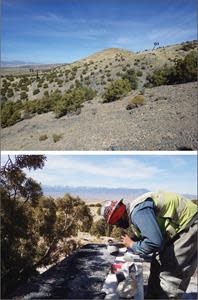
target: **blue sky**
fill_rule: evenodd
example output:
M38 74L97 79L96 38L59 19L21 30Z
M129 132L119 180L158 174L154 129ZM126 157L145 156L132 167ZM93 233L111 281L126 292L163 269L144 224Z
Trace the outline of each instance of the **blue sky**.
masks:
M164 189L181 193L197 194L197 158L195 154L191 155L47 155L47 161L43 169L34 171L29 174L39 182L44 185L55 186L77 186L100 187L112 187L116 188L120 187L131 188L145 188L152 190ZM4 163L7 156L2 156L2 163Z
M41 63L62 63L71 62L105 48L115 47L124 48L135 51L152 48L154 42L159 42L161 46L171 44L177 43L188 40L196 39L196 0L2 0L2 60L18 60L31 61Z

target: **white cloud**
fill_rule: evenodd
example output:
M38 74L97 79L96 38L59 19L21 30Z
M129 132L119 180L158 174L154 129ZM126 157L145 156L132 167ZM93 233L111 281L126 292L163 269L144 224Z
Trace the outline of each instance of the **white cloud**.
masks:
M196 168L195 170L191 168L192 161L185 156L165 156L161 159L153 157L142 159L141 156L117 156L113 155L107 156L96 155L78 156L64 155L66 156L49 155L46 163L43 169L29 172L27 174L43 185L56 186L54 185L65 186L77 186L100 187L145 188L152 190L156 190L160 189L174 191L182 193L196 194L197 186L197 181ZM3 166L7 159L7 155L1 155L1 162Z
M122 158L110 159L108 163L106 162L96 163L80 159L65 157L54 158L49 156L45 168L41 171L37 171L37 174L31 173L38 178L41 182L48 182L48 184L56 184L62 180L62 178L68 178L69 181L73 176L78 176L79 179L84 177L89 178L92 180L98 176L105 184L105 180L111 181L118 180L141 180L150 179L157 175L164 174L165 171L155 166L149 165L134 159ZM46 175L42 174L45 173Z
M178 28L173 28L155 29L150 32L149 32L147 36L149 40L153 41L157 40L164 41L162 40L172 39L173 37L174 41L176 36L177 40L184 40L188 38L190 36L194 34L196 34L196 29L192 30L193 29L181 29L177 27Z
M122 45L126 45L131 44L132 41L127 37L119 37L116 41L116 43Z
M33 16L33 19L46 22L56 22L60 23L65 22L66 19L63 17L59 15L52 13L48 12L50 13L48 13L41 15Z

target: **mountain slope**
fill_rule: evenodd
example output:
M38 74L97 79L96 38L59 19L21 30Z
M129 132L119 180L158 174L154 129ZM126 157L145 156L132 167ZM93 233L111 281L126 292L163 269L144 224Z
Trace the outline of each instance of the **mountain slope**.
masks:
M141 106L130 111L126 110L127 104L133 93L118 101L109 103L101 103L100 97L85 103L80 115L68 115L56 120L53 113L48 113L36 116L30 119L24 120L18 123L13 126L2 129L2 150L98 150L174 150L197 149L197 82L191 83L169 86L163 86L147 89L145 89L145 105ZM60 139L56 142L54 140L54 134L59 135ZM47 138L44 140L40 140L43 135Z
M139 78L139 86L143 86L146 81L146 76L155 69L161 67L165 64L169 66L173 65L176 59L184 58L191 50L196 48L196 42L191 42L189 47L185 47L186 44L181 44L169 46L152 50L147 50L136 53L127 50L116 48L112 48L103 50L88 57L75 62L71 64L66 64L52 67L50 70L34 69L31 72L28 68L25 75L29 79L26 83L20 84L21 74L16 72L16 76L9 83L9 77L5 75L2 70L2 78L7 81L8 88L13 90L13 96L8 97L7 92L3 96L10 100L17 101L15 100L20 100L22 90L25 91L29 100L34 100L42 97L47 90L50 93L58 89L63 93L75 84L77 80L86 85L96 90L99 95L102 95L107 85L113 80L120 78L120 74L128 69L132 68L136 71L141 71L142 75ZM34 94L34 90L38 90L38 93Z
M147 50L137 53L122 49L114 48L106 49L83 59L70 64L59 65L48 70L38 70L32 69L25 75L3 76L1 93L2 97L2 102L5 107L4 114L3 126L11 126L2 129L2 150L131 150L172 150L197 149L197 127L196 122L197 116L196 83L190 83L146 88L148 81L147 76L163 66L173 66L178 59L186 57L196 47L196 41L184 43L151 50ZM112 81L119 79L133 68L138 79L137 90L122 94L120 100L110 103L103 103L103 96ZM134 105L130 111L125 110L128 104L140 92L144 93L144 105ZM82 93L92 93L92 99L95 94L87 87L96 91L97 95L92 101L90 96L82 100ZM76 91L68 97L68 90L72 91L82 85L86 91ZM191 66L195 61L189 60L187 67ZM56 114L56 107L62 110L60 114ZM161 72L157 76L160 85ZM58 95L54 94L58 89ZM195 81L196 73L193 78Z

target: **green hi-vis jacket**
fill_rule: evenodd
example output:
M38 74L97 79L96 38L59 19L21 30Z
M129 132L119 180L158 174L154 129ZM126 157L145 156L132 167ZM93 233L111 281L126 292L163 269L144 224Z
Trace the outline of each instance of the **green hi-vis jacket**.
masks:
M197 205L190 200L178 194L171 192L161 191L156 192L150 192L143 195L135 199L130 205L129 211L130 215L132 214L134 207L143 202L150 197L154 201L155 207L156 218L159 226L163 235L167 239L173 238L176 234L183 230L197 212ZM132 224L132 228L135 234L140 238L141 234L137 228Z

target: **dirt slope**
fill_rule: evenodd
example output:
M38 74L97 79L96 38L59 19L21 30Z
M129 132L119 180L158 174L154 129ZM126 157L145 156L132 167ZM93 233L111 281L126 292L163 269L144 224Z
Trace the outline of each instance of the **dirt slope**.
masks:
M131 93L126 97L121 100L112 103L102 104L100 97L84 104L80 115L71 115L65 116L60 119L55 119L53 113L46 113L18 123L13 126L2 129L2 150L164 150L197 149L197 82L170 86L162 86L145 90L145 104L130 111L126 110L126 106L133 93ZM52 134L63 134L58 142L53 142ZM39 136L46 134L48 138L43 141L39 141Z

